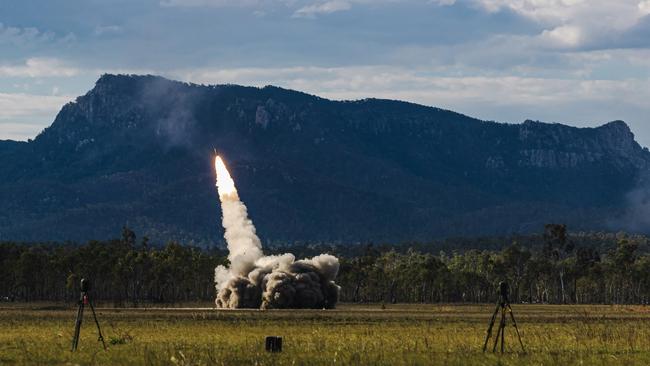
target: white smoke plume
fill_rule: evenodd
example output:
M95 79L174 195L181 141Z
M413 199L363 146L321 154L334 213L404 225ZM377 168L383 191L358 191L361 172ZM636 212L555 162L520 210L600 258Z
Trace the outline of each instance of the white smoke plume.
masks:
M240 200L234 182L221 158L217 157L215 161L215 168L217 175L217 186L222 208L222 223L225 230L225 237L229 252L230 267L218 266L215 270L215 280L217 292L216 304L218 308L334 308L338 300L339 286L334 282L339 269L339 262L336 257L325 254L310 259L296 260L294 254L287 254L276 256L263 256L261 244L252 221L248 217L246 206Z

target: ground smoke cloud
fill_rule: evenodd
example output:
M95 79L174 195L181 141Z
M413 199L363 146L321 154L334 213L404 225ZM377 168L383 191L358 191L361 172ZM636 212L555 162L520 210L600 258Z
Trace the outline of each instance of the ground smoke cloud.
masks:
M339 262L336 257L325 254L309 259L296 260L294 254L287 254L276 256L264 256L260 241L256 234L255 228L248 216L246 207L240 200L233 181L220 157L215 159L215 168L217 175L217 185L222 208L222 223L225 230L225 237L229 252L230 267L218 266L215 270L215 280L217 292L216 304L218 308L260 308L264 309L283 308L334 308L338 300L339 288L334 281L339 269Z

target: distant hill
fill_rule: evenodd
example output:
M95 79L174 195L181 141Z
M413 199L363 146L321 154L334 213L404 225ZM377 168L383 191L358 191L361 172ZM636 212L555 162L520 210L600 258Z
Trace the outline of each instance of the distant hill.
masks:
M564 222L574 229L595 230L610 229L626 209L628 193L634 190L649 170L650 153L636 143L626 123L617 120L597 128L580 128L529 121L517 125L482 121L450 111L397 101L371 99L340 102L275 87L256 88L233 85L205 86L177 82L154 76L103 75L90 92L62 108L52 125L30 142L0 141L0 240L82 240L114 237L125 223L156 241L181 240L202 244L221 241L220 213L212 163L215 148L226 160L262 239L269 241L405 241L447 237L539 232L546 222Z

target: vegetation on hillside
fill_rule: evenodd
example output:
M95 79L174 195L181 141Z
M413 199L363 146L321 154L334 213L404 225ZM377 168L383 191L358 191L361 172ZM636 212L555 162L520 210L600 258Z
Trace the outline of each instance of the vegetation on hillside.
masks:
M450 111L390 100L332 101L276 87L204 86L176 82L153 76L103 75L92 90L63 107L52 124L30 142L21 143L0 141L0 240L41 241L109 239L125 224L148 236L156 245L172 240L210 247L221 235L216 223L220 216L214 170L215 149L223 156L262 239L272 241L326 241L330 242L426 240L436 238L536 232L546 222L564 222L579 230L624 229L647 233L649 225L643 220L645 183L650 168L650 152L638 145L628 125L618 120L593 129L527 121L521 124L505 124L478 120Z

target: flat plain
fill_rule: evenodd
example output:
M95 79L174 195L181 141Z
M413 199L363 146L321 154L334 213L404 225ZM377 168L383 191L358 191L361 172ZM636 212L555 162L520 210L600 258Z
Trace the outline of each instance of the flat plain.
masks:
M62 365L355 365L650 365L650 306L567 305L512 305L526 350L522 352L512 325L506 328L506 354L482 353L482 346L494 305L385 305L342 304L335 310L216 310L208 307L160 308L119 309L99 307L97 313L108 348L105 352L97 340L97 332L90 312L86 310L78 351L73 353L70 348L76 310L74 305L65 306L42 304L4 305L0 306L0 364ZM265 353L264 338L270 335L283 336L283 353Z

